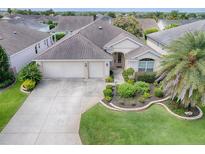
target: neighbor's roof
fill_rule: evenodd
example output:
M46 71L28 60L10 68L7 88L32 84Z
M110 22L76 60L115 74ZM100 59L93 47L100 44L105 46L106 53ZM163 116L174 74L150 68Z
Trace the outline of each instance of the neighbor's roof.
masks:
M16 53L43 39L49 36L49 34L47 33L37 31L24 26L19 26L6 22L0 21L0 34L1 38L0 40L0 44L6 51L8 55L11 55Z
M57 21L58 25L57 26L53 31L59 32L60 30L60 32L67 31L73 31L85 26L92 22L94 20L93 16L58 16L58 20Z
M57 45L55 45L49 49L44 53L37 58L39 60L56 59L60 60L59 59L63 60L64 59L112 59L112 57L107 53L98 47L89 40L80 34L78 33L76 34L71 36L65 39L59 41Z
M156 21L154 19L148 18L143 19L141 18L137 18L137 20L139 23L141 27L144 31L148 29L153 28L159 29L159 28Z
M150 38L150 39L155 41L165 46L172 42L172 41L177 39L178 38L182 36L187 32L204 31L205 31L205 20L201 20L199 21L198 21L191 23L183 25L170 29L154 33L147 35L148 39Z

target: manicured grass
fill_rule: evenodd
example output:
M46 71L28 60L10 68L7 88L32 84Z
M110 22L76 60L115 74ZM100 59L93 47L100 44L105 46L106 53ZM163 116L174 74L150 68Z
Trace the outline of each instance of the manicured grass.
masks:
M154 105L147 110L142 112L120 112L112 111L106 108L100 104L98 104L83 114L81 119L80 128L80 134L83 144L205 144L205 118L199 119L201 120L191 121L179 120L168 113L165 109L160 106ZM205 114L205 109L202 108L202 109Z
M0 92L0 131L1 131L12 117L14 115L21 105L25 100L27 98L27 94L22 93L19 89L21 84L20 82L16 82L13 86L6 90L2 92Z

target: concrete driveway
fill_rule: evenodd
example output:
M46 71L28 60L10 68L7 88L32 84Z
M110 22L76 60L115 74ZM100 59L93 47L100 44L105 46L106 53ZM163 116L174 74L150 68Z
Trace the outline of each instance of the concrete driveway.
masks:
M80 138L78 133L81 114L89 108L97 103L102 97L102 91L105 86L104 81L94 80L43 80L33 92L29 96L22 106L1 133L0 136L0 144L81 144Z

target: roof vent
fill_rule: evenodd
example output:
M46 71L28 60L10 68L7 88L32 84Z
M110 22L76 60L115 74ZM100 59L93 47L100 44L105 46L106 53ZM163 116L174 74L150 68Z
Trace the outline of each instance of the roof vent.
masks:
M101 30L103 28L100 26L97 28Z
M13 34L17 34L17 32L15 31L13 31Z

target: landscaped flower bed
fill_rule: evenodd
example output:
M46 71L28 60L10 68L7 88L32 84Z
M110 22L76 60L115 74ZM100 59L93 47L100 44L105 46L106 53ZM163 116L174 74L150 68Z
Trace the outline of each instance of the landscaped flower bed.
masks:
M133 97L121 97L118 93L117 87L119 87L119 85L117 86L113 86L112 89L113 91L112 96L112 100L110 101L103 99L103 102L107 103L109 105L111 103L117 106L127 108L133 108L146 106L148 104L152 101L159 100L164 98L166 97L156 97L154 94L154 86L155 85L151 84L149 86L149 91L143 94L135 91ZM127 91L129 90L124 90Z
M176 102L172 100L168 100L164 102L164 103L171 111L180 116L187 117L195 117L199 115L200 114L200 110L195 106L196 107L190 107L189 109L184 107L181 103L176 103Z

